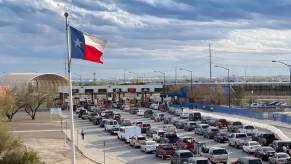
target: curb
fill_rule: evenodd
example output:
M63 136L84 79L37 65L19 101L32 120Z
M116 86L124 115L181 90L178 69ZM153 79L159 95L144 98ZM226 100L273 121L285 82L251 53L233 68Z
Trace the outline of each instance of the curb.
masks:
M96 161L84 154L83 151L81 151L75 144L75 147L77 150L81 155L82 156L94 163L99 164L103 164L101 163ZM67 142L68 140L71 144L71 140L63 130L62 129L62 133L67 136Z

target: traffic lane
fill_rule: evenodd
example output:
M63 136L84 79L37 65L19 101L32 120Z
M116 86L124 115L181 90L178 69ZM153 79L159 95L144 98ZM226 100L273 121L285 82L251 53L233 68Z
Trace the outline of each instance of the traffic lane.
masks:
M76 129L84 129L86 134L85 139L88 143L85 147L88 149L93 148L91 147L97 148L102 151L103 149L104 151L104 141L105 143L105 149L106 155L107 155L114 158L115 157L121 158L123 160L128 161L125 163L133 163L131 164L137 163L141 164L156 163L161 164L168 163L170 162L155 157L155 156L151 154L147 154L141 151L141 149L137 149L130 146L124 142L118 139L116 135L111 135L103 130L105 129L98 126L94 125L90 122L87 120L77 119L79 118L75 117L75 125ZM136 117L128 116L128 118L134 118ZM91 137L88 136L93 136L93 138Z
M182 129L178 129L177 131L177 135L180 137L191 137L195 138L198 142L205 142L208 147L221 147L226 148L226 149L229 153L229 159L231 163L241 157L250 156L252 155L246 153L241 150L243 149L237 149L227 145L229 144L227 143L218 143L211 139L207 139L202 136L201 136L194 134L194 131L188 132L187 132ZM136 120L141 120L141 118L139 118L139 116L132 115L126 112L121 112L122 117L125 118L132 118ZM154 122L152 121L154 120L147 119L143 119L144 121L148 123L153 122L152 125L150 126L155 127L160 127L164 125L163 122ZM226 129L222 129L222 131L226 131ZM136 117L131 117L134 116Z

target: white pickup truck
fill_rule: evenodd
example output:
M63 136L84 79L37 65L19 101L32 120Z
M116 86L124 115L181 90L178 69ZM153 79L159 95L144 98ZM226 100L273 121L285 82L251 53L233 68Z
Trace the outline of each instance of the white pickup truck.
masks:
M258 133L258 129L257 129L252 125L243 125L239 128L239 132L242 133L246 133L248 135L254 135Z
M247 142L251 140L247 135L246 133L231 133L228 138L229 142L229 146L233 146L237 148L239 148L243 145L247 143Z
M208 158L211 163L220 163L227 164L228 160L229 156L228 158L228 153L225 148L217 147L212 147L208 148L203 148L201 155L207 158Z

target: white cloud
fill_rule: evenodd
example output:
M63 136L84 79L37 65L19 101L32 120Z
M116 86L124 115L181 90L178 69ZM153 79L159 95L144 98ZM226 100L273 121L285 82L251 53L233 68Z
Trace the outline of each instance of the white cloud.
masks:
M291 30L279 30L265 29L261 28L263 29L258 29L234 30L229 33L227 38L219 40L215 42L215 46L217 47L217 51L225 51L243 53L260 53L265 54L272 53L291 53Z
M173 9L173 10L177 9L182 10L191 10L192 8L192 6L188 5L188 4L176 2L175 0L137 0L155 7L159 7L160 6Z

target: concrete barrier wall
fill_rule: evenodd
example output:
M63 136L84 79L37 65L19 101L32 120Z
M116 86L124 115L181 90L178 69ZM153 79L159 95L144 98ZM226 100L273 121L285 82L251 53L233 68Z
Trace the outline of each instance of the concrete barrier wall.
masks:
M263 112L257 111L251 111L250 109L242 108L231 108L229 109L228 107L216 105L212 105L199 103L191 103L183 102L185 103L181 103L181 105L175 105L173 106L180 107L186 107L191 109L196 108L202 109L203 110L216 112L221 113L231 114L243 116L260 119L266 119L283 122L286 123L291 124L291 116L287 114L275 112L271 112L261 111Z

